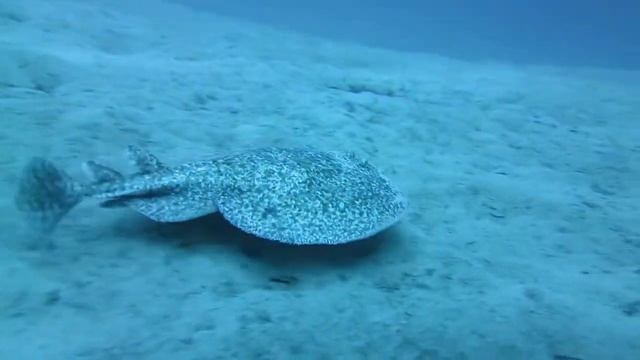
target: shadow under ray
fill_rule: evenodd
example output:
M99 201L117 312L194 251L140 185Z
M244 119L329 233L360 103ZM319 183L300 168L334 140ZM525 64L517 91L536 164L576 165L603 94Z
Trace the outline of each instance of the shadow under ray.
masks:
M249 234L233 226L219 214L214 214L186 222L174 223L160 223L151 221L141 216L137 216L119 225L114 231L115 236L131 239L141 239L157 244L161 244L188 252L208 252L223 247L232 251L236 251L253 260L277 267L286 266L324 265L339 266L350 266L387 250L396 243L393 228L384 231L369 238L340 245L293 245L265 239Z

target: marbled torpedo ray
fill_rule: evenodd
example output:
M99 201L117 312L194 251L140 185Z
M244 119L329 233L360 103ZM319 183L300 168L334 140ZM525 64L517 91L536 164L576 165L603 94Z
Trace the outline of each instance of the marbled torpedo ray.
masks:
M137 147L130 146L128 152L139 172L129 176L92 161L85 163L85 168L92 176L93 182L85 184L77 182L46 159L33 157L24 169L15 198L17 208L26 214L32 223L46 232L52 231L60 220L85 197L101 198L103 207L128 207L157 222L176 222L189 220L219 211L230 223L244 231L263 238L293 244L340 244L372 236L397 222L406 208L406 200L376 168L350 153L323 152L306 149L277 148L273 147L248 151L215 159L193 162L173 167L164 164L151 154Z

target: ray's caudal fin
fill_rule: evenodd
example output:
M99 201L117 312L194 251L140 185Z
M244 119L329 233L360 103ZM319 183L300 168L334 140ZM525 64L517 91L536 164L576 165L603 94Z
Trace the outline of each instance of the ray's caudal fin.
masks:
M76 205L82 200L83 196L80 185L74 181L63 171L44 158L34 157L27 163L22 172L15 197L15 202L17 209L25 214L30 222L29 225L35 227L37 231L44 233L51 232L62 218Z

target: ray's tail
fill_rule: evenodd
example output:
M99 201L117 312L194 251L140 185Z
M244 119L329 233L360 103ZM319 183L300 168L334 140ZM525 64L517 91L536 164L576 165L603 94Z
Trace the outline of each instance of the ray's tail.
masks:
M15 196L15 202L17 209L26 215L30 226L35 228L34 230L45 233L51 232L65 215L83 199L82 187L68 175L46 159L34 156L23 169L18 186L18 190Z

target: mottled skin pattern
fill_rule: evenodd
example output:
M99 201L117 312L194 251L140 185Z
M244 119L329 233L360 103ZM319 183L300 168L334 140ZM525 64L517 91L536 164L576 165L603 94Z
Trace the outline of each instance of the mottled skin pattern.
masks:
M87 187L87 196L108 200L101 204L105 207L128 206L156 221L163 222L174 222L190 220L217 211L215 195L219 186L214 160L184 164L173 168L163 167L153 173L142 173L131 176L124 181L104 182Z
M167 167L149 153L131 146L128 151L141 172L126 178L116 171L92 162L86 163L96 182L86 185L71 185L65 174L44 160L33 160L25 171L16 200L21 210L39 214L44 219L59 219L65 214L46 214L51 209L58 211L74 205L83 197L103 198L105 207L128 206L154 220L163 222L184 221L205 215L219 210L225 218L240 229L264 238L294 244L339 244L368 237L390 226L400 218L406 207L405 199L373 166L351 154L327 153L304 149L264 148L210 160L189 163L174 167ZM47 190L45 200L40 199L43 189ZM55 184L50 184L49 179L57 179Z
M368 237L395 223L406 208L404 199L374 167L350 154L326 153L301 149L268 148L241 154L216 161L216 167L222 170L222 186L217 197L219 209L225 218L237 227L261 237L293 244L338 244Z

